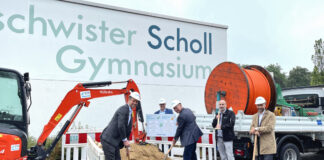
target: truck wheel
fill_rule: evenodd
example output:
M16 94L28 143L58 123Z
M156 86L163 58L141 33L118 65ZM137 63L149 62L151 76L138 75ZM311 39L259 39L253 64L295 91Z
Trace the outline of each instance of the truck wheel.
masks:
M291 143L286 143L288 144L283 145L280 150L280 156L279 154L280 160L298 160L302 159L300 157L300 153L298 148L295 144Z

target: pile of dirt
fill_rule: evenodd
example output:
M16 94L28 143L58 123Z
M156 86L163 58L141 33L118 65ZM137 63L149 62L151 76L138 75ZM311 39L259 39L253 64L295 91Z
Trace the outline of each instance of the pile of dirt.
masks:
M130 146L130 160L163 160L164 156L165 156L163 152L160 151L157 147L157 146L149 144L144 145L132 144ZM120 150L121 158L123 160L128 160L126 154L126 149L124 148ZM167 160L172 160L169 158L167 158Z

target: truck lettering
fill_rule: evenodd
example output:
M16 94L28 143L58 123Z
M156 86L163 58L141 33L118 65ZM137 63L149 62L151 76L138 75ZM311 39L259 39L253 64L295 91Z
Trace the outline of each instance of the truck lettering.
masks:
M56 56L56 61L60 69L66 72L71 73L77 73L82 71L86 67L92 67L93 71L90 76L89 80L94 80L106 62L108 67L106 73L111 75L116 73L119 75L131 75L133 74L137 76L140 72L145 76L162 77L175 78L179 78L183 77L187 79L206 79L209 74L211 70L210 66L196 65L190 65L178 63L167 63L155 61L148 63L142 60L137 60L131 61L127 59L109 58L87 57L87 59L81 58L72 58L73 63L69 62L64 59L65 54L71 54L75 52L79 54L76 55L83 55L83 50L76 46L72 45L68 45L61 48L58 52ZM181 61L180 57L176 57L177 62ZM87 66L88 60L91 66ZM70 60L71 55L68 55Z
M175 37L171 35L166 36L163 41L164 47L168 50L172 51L175 50L175 46L173 45L176 45L176 50L180 51L184 50L184 52L188 52L188 47L191 49L189 50L195 54L198 54L202 52L202 49L204 54L208 54L211 55L212 53L212 34L208 32L208 37L206 32L203 32L203 44L201 40L197 39L193 39L189 41L186 37L181 36L181 29L177 27L176 33L176 37ZM157 43L153 43L152 41L147 41L148 46L153 49L157 49L161 48L162 44L162 40L158 34L152 32L154 31L154 30L158 32L162 30L161 29L160 27L156 25L152 25L148 28L148 32L151 37L157 41ZM176 38L176 43L175 41Z
M153 33L153 29L158 30L156 31L160 31L160 28L159 27L155 25L151 25L149 28L149 34L159 42L155 45L151 43L153 42L149 41L147 42L149 46L153 49L159 49L161 46L162 42L159 36Z
M56 28L52 20L48 20L50 26L52 30L54 35L55 35L56 38L62 30L66 38L70 38L69 37L75 25L75 23L71 23L68 29L67 30L63 22L61 21L57 27Z
M0 31L4 28L4 24L0 21ZM4 14L0 13L0 17L4 16L2 15Z
M52 36L55 38L63 37L67 39L84 40L91 42L97 41L102 42L106 42L108 38L112 44L119 45L126 45L130 46L133 44L133 40L137 32L138 31L130 29L128 30L124 30L117 27L109 29L105 21L101 21L100 24L84 24L83 20L85 16L81 15L77 15L77 21L73 22L67 23L62 20L51 19L42 17L35 14L35 5L29 5L29 10L28 15L14 14L10 15L7 20L0 21L0 31L4 29L6 24L10 30L15 33L27 33L31 35L35 34L39 31L42 36ZM1 12L0 14L0 18L4 16Z
M104 58L101 58L99 63L97 64L95 63L92 57L88 57L88 58L90 62L90 63L94 70L90 78L92 81L94 79L102 66L105 60Z
M83 54L83 50L76 46L70 45L69 45L62 47L58 52L56 57L56 61L59 67L64 71L70 73L76 73L80 71L84 68L86 61L82 59L74 59L74 63L77 64L78 64L78 66L73 68L70 68L63 64L63 60L62 57L65 52L69 50L71 50L75 51L81 55Z
M15 19L18 19L25 20L25 17L22 15L17 14L10 16L8 20L8 28L14 32L19 33L24 33L24 29L19 29L13 26L13 23Z

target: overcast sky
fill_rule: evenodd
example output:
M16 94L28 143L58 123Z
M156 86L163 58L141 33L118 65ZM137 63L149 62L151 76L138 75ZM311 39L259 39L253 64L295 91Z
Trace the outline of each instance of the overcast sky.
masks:
M314 66L311 60L311 55L314 54L314 41L324 37L324 0L273 0L269 1L261 0L247 0L243 1L237 0L86 0L89 1L126 8L183 18L224 25L228 25L228 60L236 63L245 64L254 64L264 66L277 63L282 67L284 72L288 73L293 67L298 66L305 67L312 72Z

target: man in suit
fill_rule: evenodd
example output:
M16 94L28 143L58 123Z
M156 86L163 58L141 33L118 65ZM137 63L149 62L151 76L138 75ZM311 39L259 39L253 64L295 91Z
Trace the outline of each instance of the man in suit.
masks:
M275 134L274 130L276 121L275 114L270 111L265 109L266 105L266 101L263 97L259 96L261 97L257 97L255 103L257 107L258 111L257 113L253 115L252 119L252 123L250 129L250 134L253 134L258 137L257 143L258 147L256 154L260 156L257 157L263 160L273 160L273 154L276 154L276 145Z
M227 109L227 105L225 100L220 100L219 103L219 108L220 114L215 117L212 123L212 126L218 128L216 132L216 134L217 146L220 154L221 160L235 160L233 153L233 141L235 137L234 131L235 117L235 113L232 111ZM219 119L220 119L220 123L218 123L218 116L220 116Z
M174 146L180 136L181 145L185 147L183 155L183 160L195 160L197 159L196 152L196 145L198 140L203 134L202 132L196 123L195 118L196 120L196 118L191 110L187 108L183 108L181 102L178 100L173 100L171 105L173 108L175 112L179 113L179 115L177 119L177 123L178 125L175 136L174 137L173 144Z
M131 92L127 104L124 105L119 108L115 113L112 119L108 125L103 131L100 137L101 139L102 146L106 160L119 160L121 159L120 154L120 150L123 146L127 147L131 146L127 138L129 137L132 129L132 108L136 107L138 103L140 100L140 96L138 92ZM129 154L129 152L127 149L127 154Z
M161 109L157 111L153 114L173 114L173 113L172 109L170 109L166 108L166 100L163 98L161 98L159 102L160 108Z

